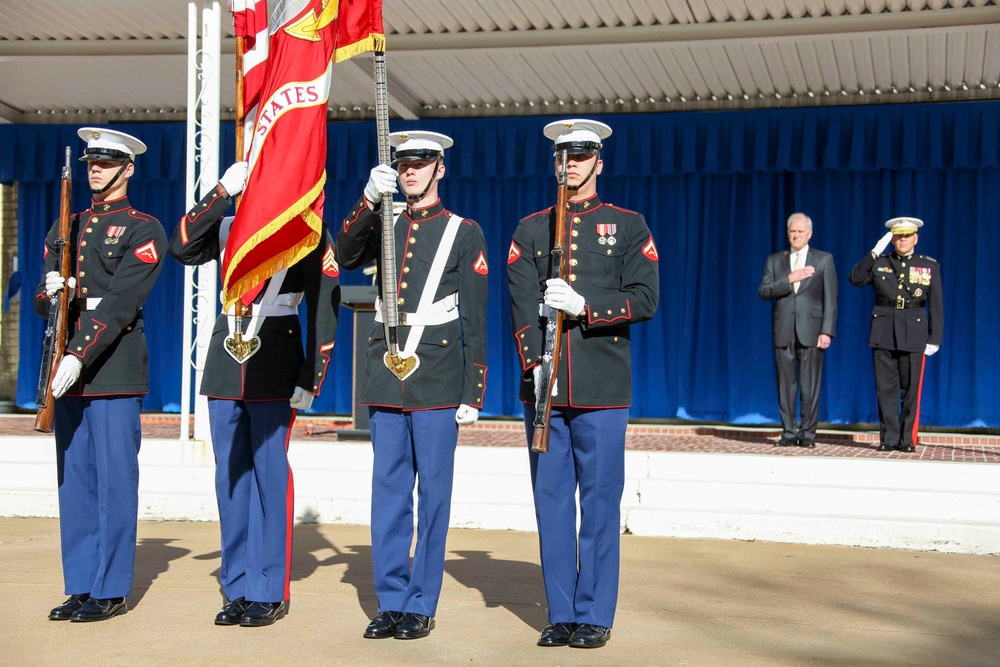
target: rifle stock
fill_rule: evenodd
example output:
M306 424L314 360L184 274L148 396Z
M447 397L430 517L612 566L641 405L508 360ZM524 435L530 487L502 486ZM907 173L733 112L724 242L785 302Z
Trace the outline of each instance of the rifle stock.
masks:
M65 352L68 335L68 311L70 298L68 287L64 288L51 297L50 311L46 330L36 403L37 412L33 430L44 433L52 433L53 429L55 400L52 393L52 379ZM72 184L71 163L72 157L71 148L67 146L65 150L65 162L62 172L57 244L60 254L60 272L66 282L69 278L72 270L70 248L70 206Z
M531 450L537 453L548 453L552 399L552 390L556 380L561 351L562 336L564 328L564 313L560 310L549 310L545 328L545 343L541 361L540 386L536 388L536 399ZM562 150L562 161L557 175L558 183L555 226L552 256L557 265L557 277L565 280L566 266L564 252L566 229L566 213L568 194L566 171L567 152Z

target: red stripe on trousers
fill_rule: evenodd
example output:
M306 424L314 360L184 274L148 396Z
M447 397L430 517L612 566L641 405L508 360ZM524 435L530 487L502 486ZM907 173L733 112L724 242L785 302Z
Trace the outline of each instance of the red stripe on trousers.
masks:
M284 587L284 600L290 600L290 579L292 548L292 533L294 517L294 486L292 470L289 462L288 469L288 482L286 494L286 565ZM291 419L287 431L285 444L286 460L293 426L296 418L297 410L293 409L291 415Z

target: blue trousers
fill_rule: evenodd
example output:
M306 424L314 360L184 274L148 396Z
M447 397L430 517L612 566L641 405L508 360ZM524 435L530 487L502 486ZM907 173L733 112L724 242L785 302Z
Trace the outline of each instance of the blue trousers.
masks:
M582 409L554 406L551 413L548 454L528 453L539 536L541 563L548 606L549 623L586 623L610 628L613 624L618 596L620 556L620 506L624 483L624 455L628 408ZM524 413L529 449L533 434L534 404L525 404ZM580 527L577 535L577 488L579 492Z
M380 611L398 611L435 616L443 579L446 539L448 529L458 431L454 408L404 412L398 409L372 407L369 413L374 454L371 529L374 580ZM411 568L410 551L413 540L413 491L415 480L418 488L417 539Z
M209 399L208 404L216 467L215 481L221 531L221 558L220 583L227 600L243 597L249 601L280 602L289 599L290 566L294 513L294 485L287 455L288 444L296 413L287 400L253 401Z
M54 427L57 455L58 489L63 570L66 595L87 594L100 599L123 597L131 595L135 555L139 477L138 456L141 440L141 396L97 398L66 396L55 402Z

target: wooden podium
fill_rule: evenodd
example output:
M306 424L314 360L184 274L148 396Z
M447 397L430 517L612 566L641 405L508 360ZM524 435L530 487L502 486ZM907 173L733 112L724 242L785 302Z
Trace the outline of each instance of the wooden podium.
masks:
M371 440L367 406L359 405L359 373L363 371L367 353L368 339L373 327L375 314L375 302L379 289L373 285L366 286L341 286L341 305L354 310L353 338L354 350L352 369L352 414L353 428L338 431L338 440Z

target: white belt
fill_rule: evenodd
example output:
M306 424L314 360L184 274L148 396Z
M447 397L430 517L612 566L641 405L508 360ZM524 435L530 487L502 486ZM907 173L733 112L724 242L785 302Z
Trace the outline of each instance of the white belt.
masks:
M414 313L398 312L399 326L434 326L444 324L455 320L459 318L458 303L458 293L456 292L433 303L425 311ZM375 321L381 323L385 321L384 309L381 299L377 296L375 304L376 311L375 316Z
M273 299L268 299L266 303L253 303L250 317L274 317L296 315L298 314L298 304L301 302L303 295L302 291L295 293L284 293L276 295ZM231 308L226 314L231 318L235 318Z

